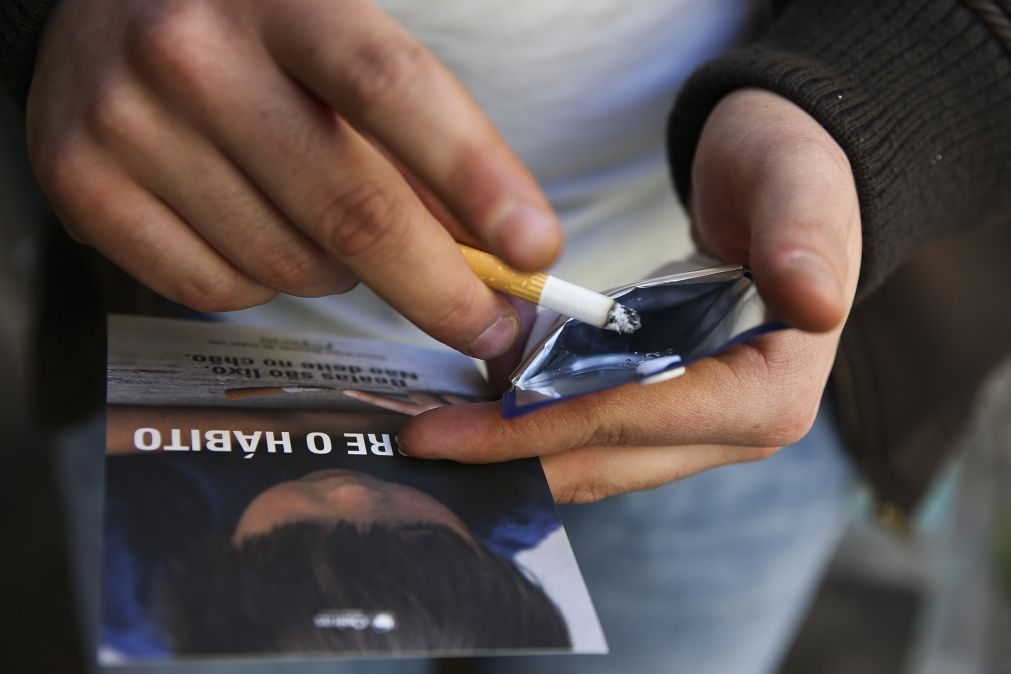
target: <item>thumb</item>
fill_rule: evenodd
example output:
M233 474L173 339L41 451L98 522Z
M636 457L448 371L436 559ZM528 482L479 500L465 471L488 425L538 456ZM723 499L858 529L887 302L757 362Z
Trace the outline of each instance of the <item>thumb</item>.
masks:
M719 256L748 263L762 297L774 316L797 328L817 332L832 330L844 321L851 306L859 272L860 252L860 217L855 183L846 154L828 132L799 106L767 90L743 89L726 96L714 109L702 133L694 164L693 227L698 242Z
M859 272L860 246L860 223L858 201L852 173L842 151L831 137L819 127L820 132L804 138L782 139L764 163L764 170L752 183L754 189L746 207L751 227L749 261L759 291L774 316L797 328L817 332L832 330L840 325L849 313Z
M510 386L510 376L522 360L537 312L536 306L518 298L503 295L503 299L513 307L519 319L520 326L517 337L512 346L503 354L487 361L488 378L494 391L498 394L504 393Z

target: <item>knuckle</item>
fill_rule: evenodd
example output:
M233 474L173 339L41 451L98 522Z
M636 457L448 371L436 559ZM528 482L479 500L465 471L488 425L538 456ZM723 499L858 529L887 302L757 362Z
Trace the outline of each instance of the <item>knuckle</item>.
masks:
M791 407L781 413L757 432L753 439L755 445L778 448L796 443L804 437L810 431L817 413L817 406L804 405Z
M622 489L608 481L595 477L588 477L573 484L565 490L564 498L560 499L564 502L575 504L586 504L600 501L620 493Z
M30 155L32 168L37 180L60 218L66 232L76 242L85 245L93 245L88 232L87 222L78 221L77 217L85 213L88 218L87 207L81 207L96 195L88 193L87 181L90 173L88 152L83 143L72 141L58 144L47 144L43 147L32 148Z
M185 85L193 85L200 82L207 52L220 42L213 10L213 3L196 2L191 0L182 0L168 3L149 3L146 11L140 13L130 33L129 47L132 56L144 67L150 68L159 78Z
M31 153L32 168L39 182L51 200L56 204L73 203L77 197L82 181L88 175L84 154L72 144L48 145L41 147L35 147Z
M490 159L496 157L500 140L479 131L469 133L447 145L446 150L449 157L449 178L456 184L465 185L468 200L481 205L486 212L485 221L497 214L493 209L501 207L501 188L496 171L502 167Z
M345 192L328 202L322 210L319 217L326 244L336 253L352 257L381 257L385 251L395 250L406 231L405 215L388 192L378 185L365 183Z
M816 397L814 402L807 403L799 409L788 415L787 430L791 436L790 442L785 444L792 444L804 438L811 430L815 422L818 413L820 400Z
M348 95L361 106L368 108L381 104L384 100L388 100L420 78L424 72L428 59L425 49L413 40L403 39L401 40L369 40L359 46L344 71Z
M207 273L203 274L191 274L177 280L174 290L174 295L183 305L200 312L215 312L235 310L255 305L265 300L258 297L245 296L240 290L238 279L235 274L223 273L214 274Z
M140 144L146 135L147 123L139 93L123 81L113 78L109 78L97 85L89 101L84 117L89 131L100 141L120 140L133 144Z
M602 422L597 419L591 419L590 423L594 429L588 444L611 446L619 446L634 444L634 436L629 427L624 421L614 419Z
M609 413L606 400L599 396L590 396L578 410L578 426L584 429L584 437L580 438L580 444L588 445L621 446L635 444L637 440L637 434L633 425L621 415Z
M297 245L276 246L266 251L258 258L261 262L260 274L266 285L281 291L291 293L310 290L322 282L319 272L319 261L313 255Z
M479 309L480 297L477 293L469 292L463 288L457 287L450 291L440 298L440 304L438 308L432 315L431 325L442 334L455 335L460 332L455 328L465 322L469 322L485 314ZM465 331L478 333L486 327L482 324L477 330Z
M773 340L760 340L737 347L734 352L735 362L729 370L738 391L764 391L763 397L753 399L753 404L747 406L740 426L743 431L736 439L743 445L779 448L797 442L806 435L814 423L820 404L825 379L820 374L822 366L812 361L799 332L786 331L775 334Z

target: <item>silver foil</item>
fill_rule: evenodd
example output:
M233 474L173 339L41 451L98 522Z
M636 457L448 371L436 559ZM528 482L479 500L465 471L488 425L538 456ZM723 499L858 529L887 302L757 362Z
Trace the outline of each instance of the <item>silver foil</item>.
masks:
M548 326L547 333L527 356L511 377L513 387L504 397L503 413L507 417L514 417L555 402L633 382L652 384L679 376L687 365L753 337L786 326L769 320L766 309L748 272L739 265L712 264L711 260L698 257L664 266L653 277L605 292L642 316L642 328L631 334L623 335L563 317L541 315L537 326Z

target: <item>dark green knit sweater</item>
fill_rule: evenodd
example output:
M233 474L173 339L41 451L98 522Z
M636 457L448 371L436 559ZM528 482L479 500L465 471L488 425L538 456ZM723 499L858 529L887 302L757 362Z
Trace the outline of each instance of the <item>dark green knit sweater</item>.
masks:
M0 4L0 82L19 105L23 107L28 94L38 41L46 19L58 0L3 0Z
M860 298L872 290L923 241L951 229L1004 219L1011 224L1011 3L962 0L794 0L765 36L753 44L720 57L698 71L681 90L669 127L669 153L674 179L683 200L690 199L692 158L703 124L714 105L731 90L751 86L774 91L803 107L831 133L849 156L860 199L864 241Z

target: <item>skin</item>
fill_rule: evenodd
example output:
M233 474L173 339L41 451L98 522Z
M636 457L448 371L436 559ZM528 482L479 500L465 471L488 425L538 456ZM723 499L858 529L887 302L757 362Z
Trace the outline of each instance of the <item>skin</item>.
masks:
M447 508L434 498L411 487L378 479L355 471L336 469L313 471L299 479L280 483L263 492L251 502L243 513L233 535L233 542L237 544L250 537L264 534L281 525L306 521L329 523L348 522L364 529L374 523L397 525L420 523L444 524L471 541L471 536L465 525Z
M515 339L519 323L513 308L477 279L454 244L454 236L477 242L521 269L541 269L556 257L561 247L561 229L540 189L466 91L430 53L371 3L364 0L304 0L296 8L282 0L201 1L123 0L110 12L89 0L65 0L50 17L41 42L27 110L29 151L37 177L68 231L165 296L202 311L239 309L267 302L279 292L314 298L350 289L359 279L429 334L472 355L486 359L503 353ZM427 210L400 170L406 171L450 209L461 229L452 233Z
M313 297L345 290L360 279L432 336L478 357L504 356L488 365L499 381L517 360L521 312L483 286L467 268L453 240L475 241L523 270L544 267L561 246L559 227L537 185L462 87L425 49L365 0L304 0L297 9L283 0L202 1L123 0L114 12L94 11L93 0L63 0L46 26L28 104L29 151L40 182L73 237L96 248L157 291L199 310L237 309L267 301L279 292ZM665 483L718 465L764 458L804 435L814 419L860 274L860 216L852 172L844 152L817 122L794 104L768 92L742 89L725 97L708 119L693 162L692 233L699 247L726 260L748 264L772 313L798 329L769 335L692 366L683 378L649 387L615 389L506 422L496 403L435 408L412 419L398 436L401 449L412 456L486 462L540 454L555 497L562 502L582 502Z
M650 488L721 465L763 459L803 437L813 424L835 355L841 330L851 307L859 275L861 240L859 207L852 172L843 150L813 118L789 101L766 91L742 90L728 95L714 110L703 131L693 164L692 234L699 247L721 258L751 266L760 292L774 315L799 328L770 334L693 365L679 379L650 386L626 386L557 405L511 420L502 419L498 403L445 407L423 413L411 420L398 436L400 451L412 456L487 463L539 454L555 498L561 502L587 502L624 492ZM493 371L508 372L508 364L497 362Z

